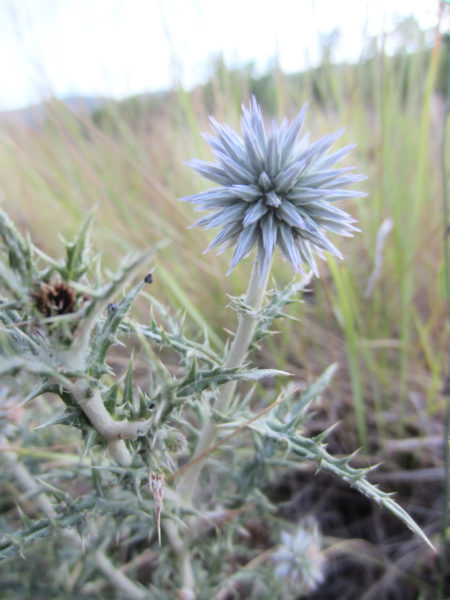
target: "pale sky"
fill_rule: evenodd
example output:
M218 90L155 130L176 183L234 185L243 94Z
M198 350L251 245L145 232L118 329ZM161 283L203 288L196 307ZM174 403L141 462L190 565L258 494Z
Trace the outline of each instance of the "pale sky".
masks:
M35 103L51 94L61 97L72 95L100 95L118 98L142 92L166 89L180 82L187 88L206 79L213 55L223 54L228 66L238 66L253 61L261 73L277 55L281 68L287 72L295 72L318 62L319 35L340 27L341 35L333 54L335 60L357 60L361 53L364 39L393 29L398 18L413 15L423 29L435 27L437 19L439 0L0 0L0 110L20 107Z

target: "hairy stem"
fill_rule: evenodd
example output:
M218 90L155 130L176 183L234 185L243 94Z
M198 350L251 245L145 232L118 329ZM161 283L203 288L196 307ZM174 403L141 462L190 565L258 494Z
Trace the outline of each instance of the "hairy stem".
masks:
M255 260L245 300L246 305L250 308L250 311L243 311L239 317L238 328L225 363L223 367L232 368L241 366L246 356L255 331L258 320L258 314L262 305L270 271L269 267L262 282L260 282L258 272L258 264ZM197 481L206 458L197 462L184 472L179 483L178 488L181 500L186 506L191 504ZM211 420L203 430L198 442L193 459L202 454L213 445L217 437L217 428ZM219 412L225 413L229 408L232 401L236 386L236 381L230 381L220 387L216 407Z
M177 562L183 589L185 593L185 595L189 593L195 598L195 580L192 568L189 550L189 539L182 539L174 522L164 518L163 523L163 527L172 548L177 558Z
M255 260L245 300L246 305L250 309L240 313L237 331L224 365L227 369L241 366L246 356L254 334L258 320L258 314L262 305L270 271L269 267L262 282L259 281L257 260ZM191 557L189 549L190 531L185 535L184 543L180 538L179 534L172 522L165 522L165 530L172 547L177 556L177 560L185 598L195 598L195 582L191 562ZM178 486L179 501L185 506L191 505L192 499L201 470L206 459L206 455L184 472ZM217 428L211 420L204 428L198 442L193 458L200 456L213 445L217 438ZM221 386L217 400L216 408L221 412L226 412L229 408L232 401L236 386L236 381L231 381Z
M108 449L113 458L123 467L129 467L132 461L132 458L124 442L124 439L134 439L140 435L147 432L151 424L151 420L134 421L131 422L126 420L118 421L114 420L105 407L99 389L91 389L87 381L83 379L79 379L72 387L71 391L76 399L78 404L92 425L108 442Z

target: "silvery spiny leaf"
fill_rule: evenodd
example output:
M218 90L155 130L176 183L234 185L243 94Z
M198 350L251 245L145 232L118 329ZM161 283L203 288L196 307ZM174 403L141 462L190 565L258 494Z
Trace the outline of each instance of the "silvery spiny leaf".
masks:
M235 245L229 271L256 246L258 250L258 265L260 280L264 277L277 244L296 272L303 272L303 265L308 264L317 276L318 273L313 253L323 257L325 251L342 258L340 251L326 238L326 230L348 237L356 230L354 218L331 203L339 200L364 196L364 192L342 189L348 185L366 179L364 175L350 174L352 167L336 169L330 168L354 147L350 145L330 154L326 153L344 130L328 135L309 145L307 135L299 140L306 110L306 104L291 125L285 119L280 126L273 124L269 134L265 130L261 110L254 96L248 109L244 106L241 124L242 138L228 126L210 118L216 137L205 134L217 162L193 160L186 164L202 175L220 186L182 199L198 205L198 209L215 211L197 221L192 226L221 229L205 251L218 247L220 252Z

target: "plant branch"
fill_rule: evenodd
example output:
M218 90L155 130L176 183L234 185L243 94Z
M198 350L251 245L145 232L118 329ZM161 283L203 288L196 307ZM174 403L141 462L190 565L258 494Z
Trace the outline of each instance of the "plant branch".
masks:
M133 582L116 568L101 550L97 550L94 554L94 560L98 569L105 575L113 586L125 594L131 600L142 600L147 597L147 592L142 588ZM15 453L6 450L3 454L8 468L15 478L23 491L27 493L34 493L38 491L38 487L34 479L24 465L18 461ZM41 492L35 496L34 500L39 510L47 516L52 521L57 521L57 514L47 496ZM70 544L79 549L83 549L83 543L79 535L75 529L62 529L60 533L62 537ZM0 436L0 444L6 444L6 439Z
M108 448L112 456L121 466L126 467L130 466L132 458L124 442L125 439L134 439L139 436L147 433L151 425L151 419L139 421L129 421L125 420L119 421L114 420L104 405L99 389L93 389L85 379L79 379L71 387L71 391L81 409L97 432L108 441Z

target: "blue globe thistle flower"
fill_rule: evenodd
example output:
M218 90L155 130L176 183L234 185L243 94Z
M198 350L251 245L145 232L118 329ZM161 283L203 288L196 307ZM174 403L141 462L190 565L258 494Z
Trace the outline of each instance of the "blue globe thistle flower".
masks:
M321 536L317 524L313 521L307 521L299 524L293 532L281 531L281 538L282 544L272 553L271 558L275 566L275 576L282 584L287 597L291 598L308 594L316 590L325 578L325 556L321 549Z
M204 252L219 246L218 255L228 247L236 245L228 273L257 245L259 277L264 278L277 244L296 272L303 272L303 265L307 263L318 276L314 253L323 258L325 251L342 258L341 252L326 238L325 232L329 231L349 237L357 228L352 224L356 221L346 212L336 207L333 203L342 199L366 196L363 192L342 189L348 185L366 178L362 175L350 174L354 167L335 169L330 168L355 146L347 146L331 154L326 153L344 130L328 135L309 145L308 134L299 139L307 107L303 107L296 119L289 125L286 118L279 127L273 123L270 133L266 133L260 108L254 96L248 109L243 106L242 138L228 126L219 123L211 117L212 127L217 137L204 134L212 149L217 163L194 159L186 164L197 172L220 186L182 199L199 205L198 210L215 210L197 221L190 227L222 228Z

